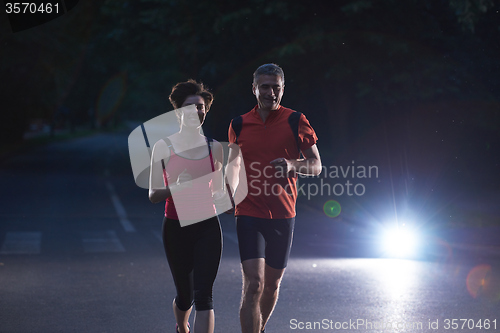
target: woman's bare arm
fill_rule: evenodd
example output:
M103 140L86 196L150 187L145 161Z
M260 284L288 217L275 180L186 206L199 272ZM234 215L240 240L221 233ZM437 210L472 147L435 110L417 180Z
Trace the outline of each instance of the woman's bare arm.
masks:
M149 199L152 203L156 203L164 201L172 195L171 191L169 186L165 186L163 175L163 171L162 160L168 161L170 155L170 151L165 141L164 140L160 140L156 142L153 148L150 167L149 190Z

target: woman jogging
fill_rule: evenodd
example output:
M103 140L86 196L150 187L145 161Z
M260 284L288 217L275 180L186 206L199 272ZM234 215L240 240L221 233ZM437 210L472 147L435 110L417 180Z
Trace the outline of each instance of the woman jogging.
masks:
M214 314L212 296L212 288L219 266L222 249L222 240L221 229L214 204L223 192L222 172L223 153L221 144L202 135L200 129L213 101L213 95L204 88L203 84L191 80L174 85L169 99L173 106L180 124L180 131L154 144L151 161L149 192L149 200L154 203L166 201L162 232L164 247L177 292L173 302L173 309L176 320L176 332L183 333L190 332L188 320L194 303L195 317L193 325L194 332L212 333L214 329ZM181 210L188 213L181 216Z

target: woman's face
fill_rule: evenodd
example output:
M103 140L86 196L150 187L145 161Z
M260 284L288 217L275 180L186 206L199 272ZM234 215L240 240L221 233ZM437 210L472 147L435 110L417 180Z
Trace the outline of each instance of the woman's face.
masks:
M184 107L190 105L195 105L197 110L196 112L188 111L184 111L181 117L181 125L189 127L200 127L203 123L206 115L205 102L201 96L197 95L189 95L181 106Z

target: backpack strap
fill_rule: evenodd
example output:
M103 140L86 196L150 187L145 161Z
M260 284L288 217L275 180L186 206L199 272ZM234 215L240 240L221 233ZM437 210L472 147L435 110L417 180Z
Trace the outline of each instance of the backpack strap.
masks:
M300 157L301 149L300 151L299 131L299 124L302 113L301 112L293 111L295 112L291 113L288 119L288 122L291 128L294 135L297 146L298 151Z
M235 143L237 144L238 142L238 138L241 132L242 126L242 119L241 115L239 116L238 116L233 119L231 124L234 132L235 132L236 139Z

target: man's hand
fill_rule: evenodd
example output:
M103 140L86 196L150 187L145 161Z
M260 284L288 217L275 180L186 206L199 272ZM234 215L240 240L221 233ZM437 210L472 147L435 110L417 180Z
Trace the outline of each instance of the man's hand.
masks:
M269 163L274 166L275 170L279 172L280 176L284 178L288 177L288 173L292 170L292 163L290 160L283 158L278 158L273 160Z
M292 159L278 158L270 162L275 168L275 170L279 171L283 177L288 177L288 173L292 172L294 174L296 173L304 175L313 176L317 176L321 173L322 169L322 165L320 156L316 145L314 145L309 148L303 151L302 150L303 159Z

